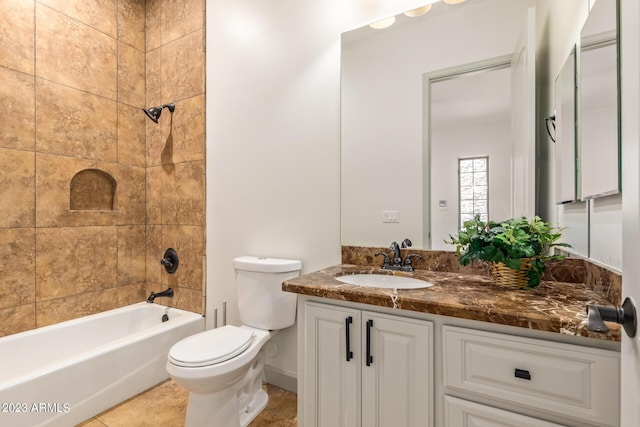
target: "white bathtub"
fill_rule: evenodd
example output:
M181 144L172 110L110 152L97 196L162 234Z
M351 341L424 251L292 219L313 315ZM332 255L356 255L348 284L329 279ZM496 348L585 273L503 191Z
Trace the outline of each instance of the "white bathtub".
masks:
M201 315L156 304L141 303L53 325L0 338L0 426L20 427L51 426L69 427L77 424L169 378L165 366L169 349L173 344L190 335L205 330L204 319ZM163 314L168 314L169 320L162 323Z

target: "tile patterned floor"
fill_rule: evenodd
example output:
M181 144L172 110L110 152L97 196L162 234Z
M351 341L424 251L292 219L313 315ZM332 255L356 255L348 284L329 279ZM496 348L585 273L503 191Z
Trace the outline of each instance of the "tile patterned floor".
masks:
M151 389L136 396L78 425L77 427L183 427L186 410L188 394L186 390L171 380L168 380ZM279 427L297 427L297 403L295 394L271 385L265 384L265 389L269 395L269 402L267 406L249 426L256 427L274 426Z

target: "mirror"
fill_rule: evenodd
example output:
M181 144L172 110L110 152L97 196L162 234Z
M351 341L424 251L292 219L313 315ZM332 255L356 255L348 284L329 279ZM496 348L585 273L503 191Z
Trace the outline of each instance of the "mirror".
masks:
M617 0L596 0L580 34L579 65L578 75L579 111L578 121L579 125L581 200L595 198L617 193L621 190L620 175L619 103L618 88L619 78L617 32Z
M442 248L442 238L432 235L432 209L437 213L440 200L446 200L446 207L455 219L453 229L439 229L440 236L455 232L458 224L458 194L439 197L434 190L451 183L451 178L434 172L434 165L442 165L444 161L430 143L433 131L428 113L434 98L429 93L429 77L446 72L464 73L474 66L495 58L513 58L516 64L531 62L526 55L519 55L518 46L531 16L530 7L536 3L532 0L469 0L457 5L435 3L429 13L416 19L398 15L393 26L383 30L374 30L365 26L342 35L341 92L341 237L343 245L370 246L388 246L391 242L411 238L415 248L430 249ZM500 164L508 169L508 210L514 215L521 214L516 199L529 198L533 191L526 194L512 190L522 183L534 183L528 175L533 173L533 153L525 152L536 145L529 142L510 148L518 155L499 160L489 157L489 171L498 170ZM465 136L466 154L456 155L452 169L457 181L457 158L487 154L487 150L481 150L478 141L486 136ZM511 95L530 93L524 77L511 78ZM533 126L524 119L509 119L514 128ZM484 113L491 107L475 104L469 110ZM536 134L532 128L526 128L519 133L527 136ZM482 116L467 119L482 122ZM436 198L435 207L430 194Z
M555 82L555 132L551 132L555 138L555 170L556 174L555 189L556 203L560 204L576 201L577 194L577 185L576 174L577 170L576 153L576 64L575 47L564 64Z
M512 207L511 195L512 185L512 171L511 68L510 57L489 61L481 67L471 67L473 71L445 75L429 77L429 146L432 159L429 178L431 198L430 208L432 249L450 250L451 246L443 242L465 222L473 219L476 214L484 221L490 219L506 219L511 217Z

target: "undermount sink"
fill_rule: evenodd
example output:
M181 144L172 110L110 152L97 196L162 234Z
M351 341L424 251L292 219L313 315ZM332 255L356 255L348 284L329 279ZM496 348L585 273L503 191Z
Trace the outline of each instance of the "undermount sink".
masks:
M433 283L422 280L409 277L380 274L373 274L363 273L361 274L348 274L335 277L336 280L348 284L360 286L367 286L383 288L400 289L412 289L425 288L433 286Z

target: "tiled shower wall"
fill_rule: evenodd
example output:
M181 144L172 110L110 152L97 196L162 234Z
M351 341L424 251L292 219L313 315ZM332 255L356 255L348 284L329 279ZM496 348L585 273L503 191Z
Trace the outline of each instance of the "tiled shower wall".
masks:
M39 327L144 300L150 290L160 290L170 285L177 289L172 305L198 312L203 310L202 258L204 254L204 85L203 0L178 2L131 0L3 0L0 5L0 99L4 100L0 134L0 336ZM117 184L113 210L70 210L70 183L75 174L86 169L99 169L114 178ZM170 278L158 263L165 248L172 245L181 256L180 269ZM165 110L158 126L149 121L140 108L176 100L176 113L172 116ZM169 70L176 66L180 77L173 77Z

